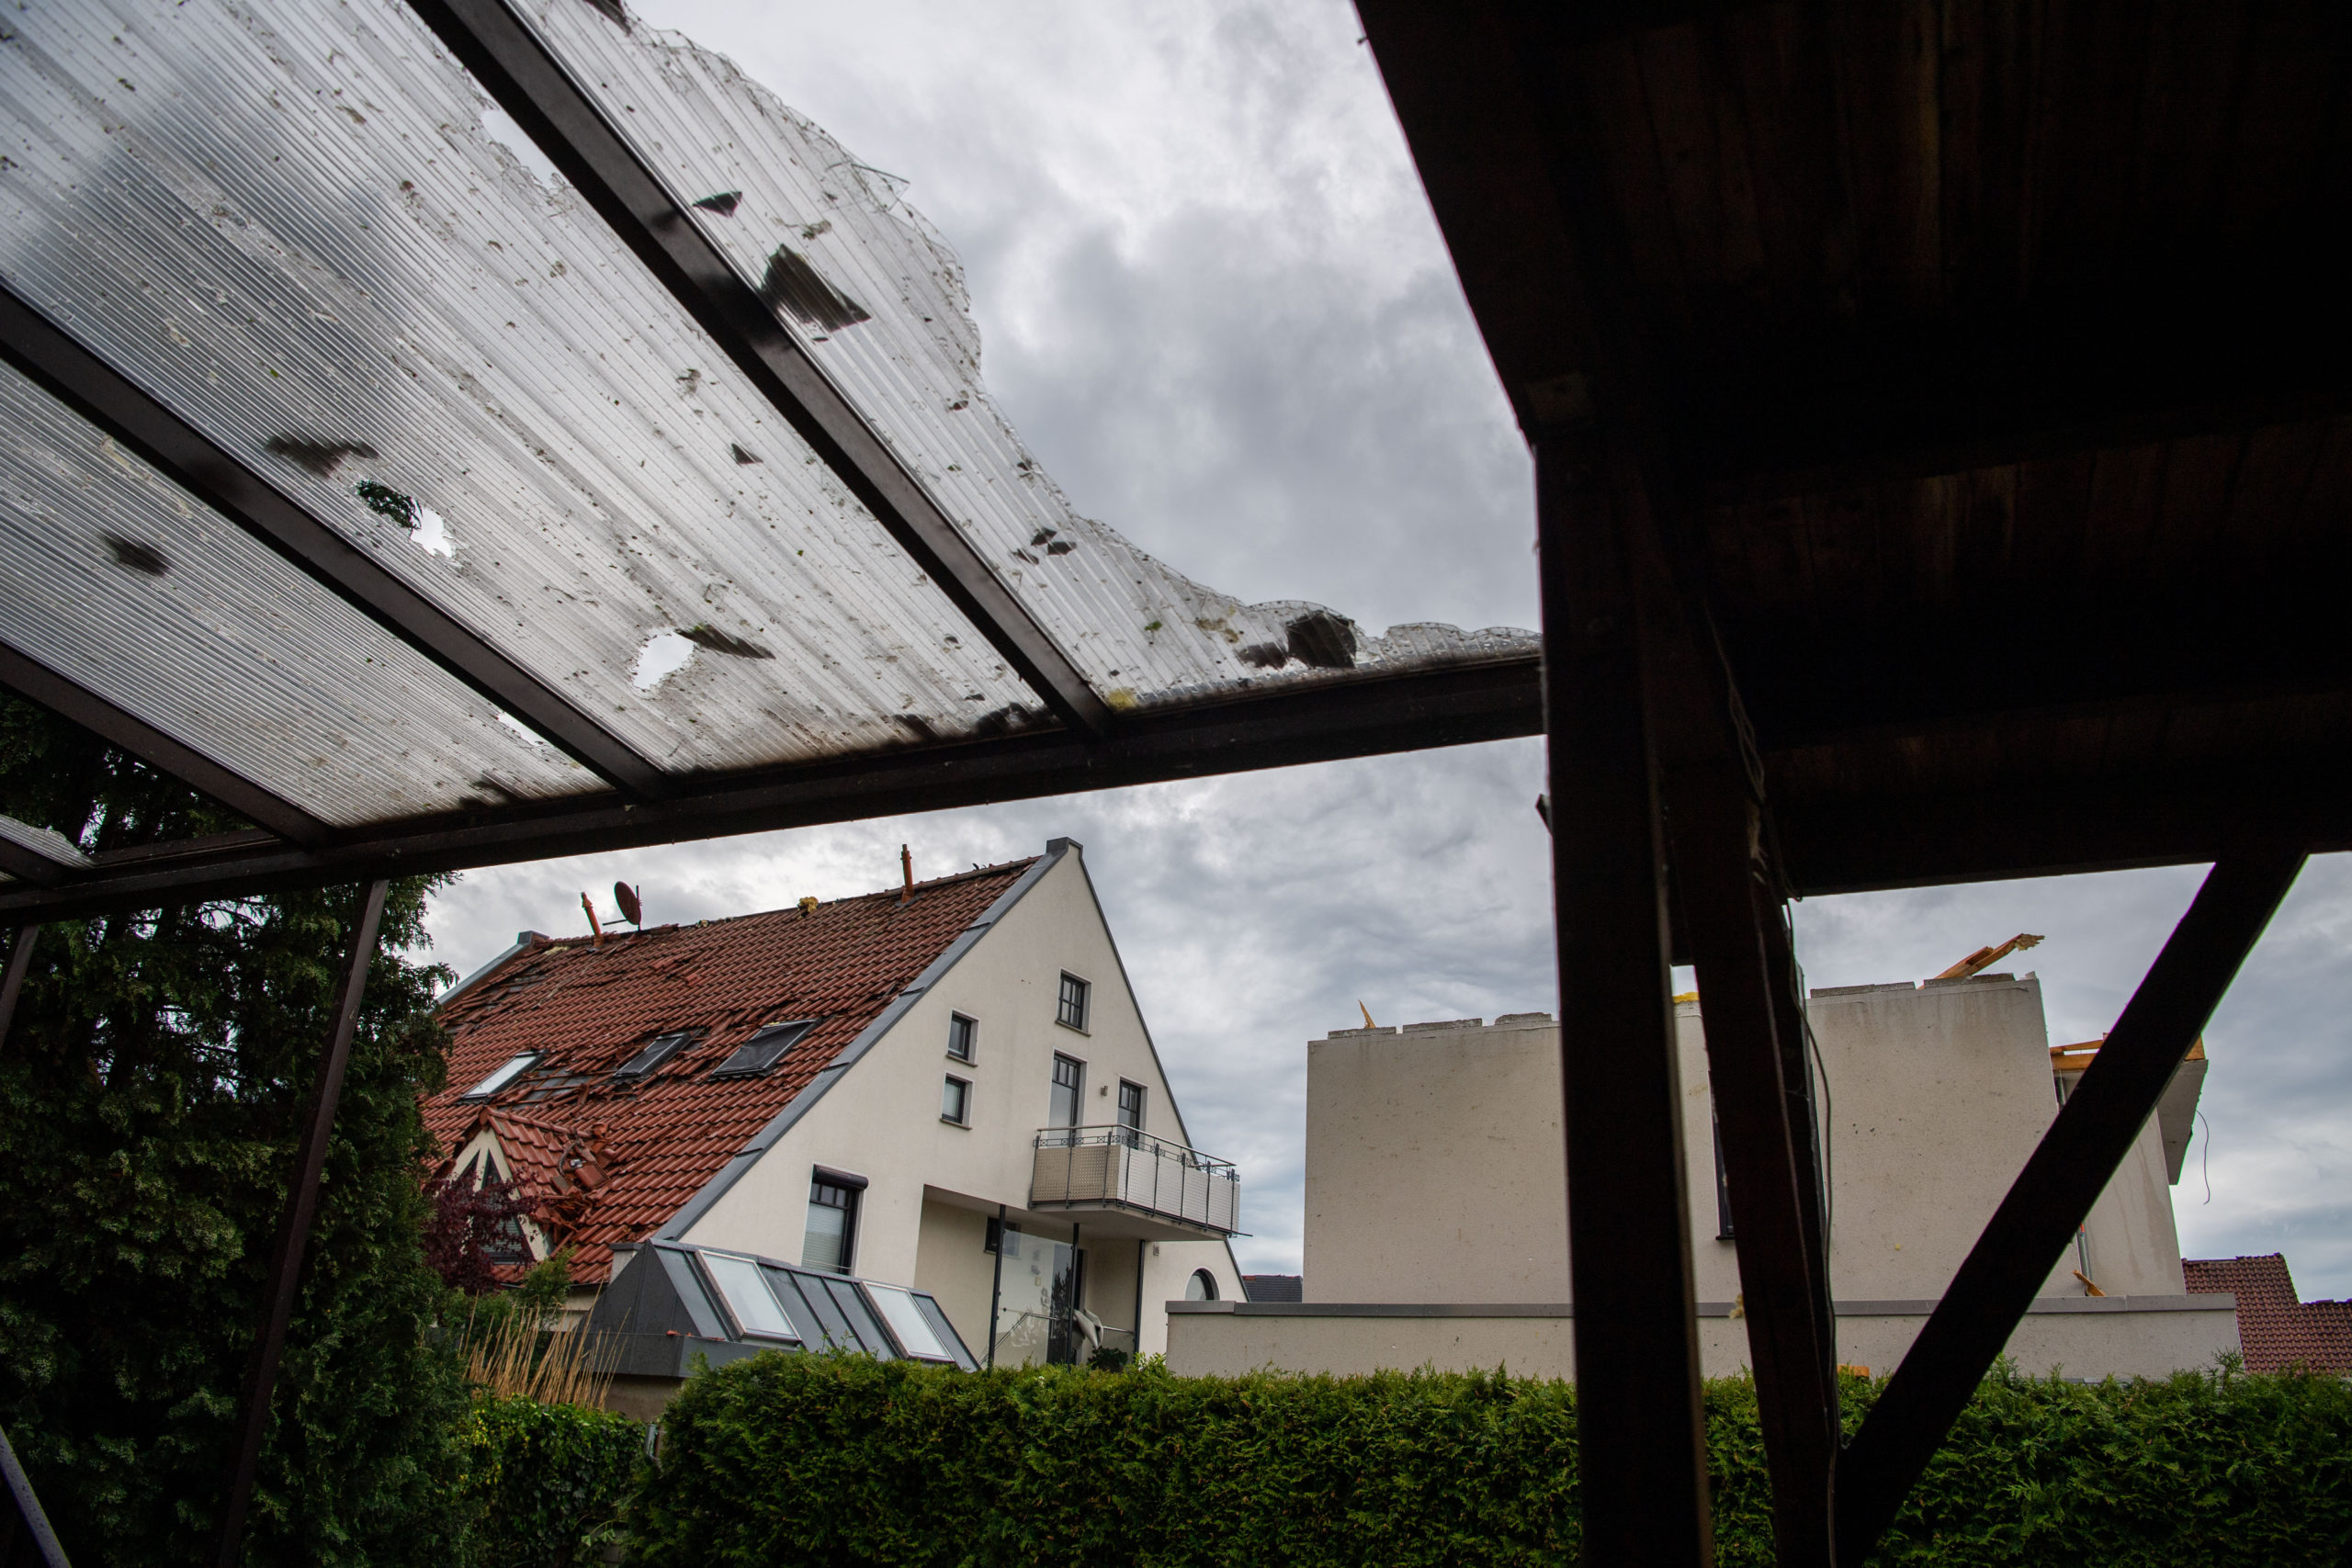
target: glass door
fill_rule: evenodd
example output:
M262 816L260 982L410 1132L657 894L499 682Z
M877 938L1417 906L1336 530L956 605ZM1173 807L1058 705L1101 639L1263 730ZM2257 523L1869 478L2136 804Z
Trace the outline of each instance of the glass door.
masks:
M1049 1362L1066 1365L1073 1357L1070 1312L1074 1304L1075 1248L1069 1245L1007 1228L1001 1234L997 1315L993 1328L994 1365L1019 1366Z

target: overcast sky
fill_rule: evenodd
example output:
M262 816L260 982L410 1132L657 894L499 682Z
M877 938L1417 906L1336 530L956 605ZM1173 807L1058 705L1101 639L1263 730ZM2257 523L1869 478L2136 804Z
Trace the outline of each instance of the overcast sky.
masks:
M639 13L728 54L865 162L911 180L908 195L963 257L994 396L1076 504L1193 577L1244 600L1316 599L1366 624L1534 625L1531 469L1452 273L1351 9L1328 0L1157 7L862 0L858 6L662 0ZM708 918L890 886L905 841L923 875L1036 852L1056 834L1080 840L1195 1142L1243 1168L1246 1270L1297 1269L1306 1041L1356 1021L1359 1000L1384 1024L1555 1009L1539 742L1521 741L479 872L442 897L432 919L440 957L464 972L498 953L519 929L582 932L578 893L641 883L650 922ZM2207 1122L2174 1201L2188 1256L2284 1251L2305 1297L2352 1295L2352 871L2337 856L2314 863L2208 1032ZM1815 900L1798 907L1800 953L1814 986L1918 978L2021 930L2048 937L2026 962L2041 976L2054 1043L2107 1031L2201 874L2183 869Z

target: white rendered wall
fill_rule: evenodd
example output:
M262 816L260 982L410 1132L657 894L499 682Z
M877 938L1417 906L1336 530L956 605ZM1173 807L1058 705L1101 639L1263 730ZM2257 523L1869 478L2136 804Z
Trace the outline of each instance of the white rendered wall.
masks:
M1304 1292L1307 1303L1558 1303L1569 1300L1557 1025L1524 1022L1472 1028L1342 1031L1308 1045ZM1832 1281L1840 1301L1938 1298L2057 1111L2038 981L2030 976L1855 988L1818 994L1809 1007L1829 1089L1823 1115L1833 1190ZM2184 1289L2159 1133L2153 1117L2086 1224L2091 1277L2111 1296L2177 1296ZM1688 1192L1696 1299L1728 1303L1740 1293L1735 1244L1719 1239L1708 1078L1700 1005L1676 1005ZM2083 1297L2072 1248L2041 1291L2045 1297Z
M1145 1131L1191 1145L1083 869L1081 852L1075 845L820 1097L692 1228L684 1239L797 1260L802 1247L812 1168L820 1166L865 1177L853 1268L860 1276L933 1289L923 1262L926 1253L939 1267L938 1284L969 1301L968 1258L957 1259L952 1221L925 1208L964 1206L983 1221L1003 1204L1011 1224L1067 1241L1069 1215L1026 1215L1035 1134L1047 1122L1053 1056L1058 1052L1085 1063L1083 1122L1113 1123L1121 1078L1146 1088ZM1147 1278L1146 1342L1165 1343L1158 1290L1171 1277L1175 1298L1193 1268L1210 1268L1230 1298L1241 1295L1238 1270L1224 1242L1168 1244ZM1060 977L1065 971L1091 982L1090 1027L1083 1034L1057 1022ZM972 1084L968 1126L941 1120L942 1082L950 1072ZM947 1055L950 1014L962 1013L979 1023L972 1063ZM986 1301L975 1319L950 1305L949 1315L976 1353L986 1354ZM1081 1235L1091 1270L1118 1268ZM1105 1320L1124 1325L1132 1308L1130 1302ZM1131 1255L1134 1241L1103 1244Z

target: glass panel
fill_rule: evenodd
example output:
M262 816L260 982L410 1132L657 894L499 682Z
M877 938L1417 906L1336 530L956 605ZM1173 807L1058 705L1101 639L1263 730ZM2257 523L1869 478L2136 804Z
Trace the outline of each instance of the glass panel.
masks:
M702 1253L702 1260L743 1335L798 1341L801 1337L770 1288L761 1267L752 1259L714 1253Z
M538 1053L518 1055L504 1063L460 1098L465 1100L486 1098L492 1096L507 1086L538 1060Z
M12 163L0 185L0 272L15 289L344 536L668 770L732 768L987 733L1035 699L582 201L545 185L483 126L487 99L401 0L264 0L235 7L101 0L12 13L0 64L0 128ZM186 672L174 691L187 708L245 693ZM328 676L300 663L290 678L325 688Z
M715 1077L752 1075L768 1071L815 1025L811 1022L802 1021L771 1026L758 1032L729 1055L710 1075Z
M635 146L747 282L763 289L832 378L1091 681L1117 707L1212 696L1242 685L1327 679L1336 671L1383 671L1532 652L1533 634L1506 629L1470 633L1431 624L1400 626L1375 638L1325 607L1295 601L1244 605L1140 551L1109 526L1080 515L1029 455L980 382L980 333L971 318L960 265L941 236L905 201L903 180L866 165L728 62L676 35L616 26L607 14L574 0L525 0L521 6Z
M500 710L3 364L0 370L0 640L332 824L352 824L604 788L602 782L501 715Z
M997 1314L993 1327L995 1365L1018 1366L1050 1361L1067 1362L1070 1359L1069 1327L1075 1251L1071 1246L1007 1228L1002 1234Z
M959 1123L967 1122L968 1085L959 1079L949 1077L944 1080L943 1090L942 1113L945 1119Z
M1082 1066L1070 1058L1057 1055L1053 1064L1053 1081L1049 1103L1048 1126L1057 1128L1078 1126L1081 1099Z
M846 1265L849 1213L848 1208L812 1200L808 1210L802 1260L804 1267L840 1272Z
M1090 987L1087 981L1064 974L1060 981L1057 1016L1060 1022L1082 1031L1086 1028Z
M1214 1277L1204 1270L1195 1270L1187 1280L1184 1298L1189 1301L1215 1301L1218 1299L1217 1289Z
M951 1015L948 1049L950 1055L961 1060L969 1061L974 1058L977 1029L976 1021L961 1015Z
M658 1037L615 1070L615 1077L634 1077L648 1075L663 1064L687 1042L689 1035L684 1032L673 1032Z
M902 1288L867 1281L864 1286L867 1295L902 1353L910 1358L938 1360L953 1360L952 1356L935 1335L911 1293Z

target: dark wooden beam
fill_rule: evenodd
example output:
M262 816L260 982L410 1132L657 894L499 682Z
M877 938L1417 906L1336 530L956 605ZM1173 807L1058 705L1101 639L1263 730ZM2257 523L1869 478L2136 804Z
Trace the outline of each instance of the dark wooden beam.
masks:
M1064 722L1090 737L1109 734L1113 720L1108 705L920 481L832 382L797 335L787 329L703 231L685 205L641 160L598 105L504 0L412 0L414 9L796 431Z
M664 794L664 779L649 761L349 539L301 506L8 288L0 284L0 355L54 396L183 487L611 784L643 799Z
M0 972L0 1047L5 1045L12 1026L14 1014L31 963L41 927L38 924L25 924L17 927L14 933L5 970Z
M2305 859L2300 848L2256 848L2233 852L2219 861L2082 1078L1976 1243L1850 1445L1839 1466L1837 1533L1839 1563L1860 1568L2121 1162L2187 1054L2291 886Z
M331 837L331 829L313 816L102 698L78 683L7 646L0 644L0 683L193 787L200 793L292 844L312 846L322 844Z
M1060 728L751 774L690 779L672 800L635 804L607 795L349 831L316 850L234 840L129 856L97 855L97 868L53 890L0 886L0 921L61 919L179 902L679 841L1528 736L1541 732L1540 665L1530 657L1464 667L1287 685L1209 706L1132 715L1111 739L1095 744Z
M246 1516L269 1423L274 1386L299 1287L303 1258L317 1207L320 1185L368 971L375 953L389 886L381 880L369 884L364 893L335 1002L329 1039L322 1055L289 1182L286 1209L269 1267L258 1331L214 1557L219 1568L240 1568Z
M2290 753L2231 771L2167 773L2143 769L2087 774L2063 784L1917 795L1849 794L1799 797L1775 787L1775 821L1792 890L1802 897L2215 861L2247 823L2314 853L2352 850L2352 775L2335 756L2299 757Z
M1658 781L1630 539L1647 525L1638 477L1589 434L1552 432L1535 443L1558 964L1584 1553L1588 1562L1696 1568L1713 1562L1696 1337Z
M1762 814L1736 769L1679 769L1668 774L1668 795L1677 890L1690 939L1704 1016L1713 1099L1736 1241L1747 1341L1773 1493L1777 1560L1782 1568L1828 1568L1832 1561L1832 1481L1840 1438L1833 1316L1822 1234L1817 1150L1802 1042L1791 1052L1780 1036L1781 994L1792 991L1796 978L1766 928L1783 919L1780 897L1770 882Z

